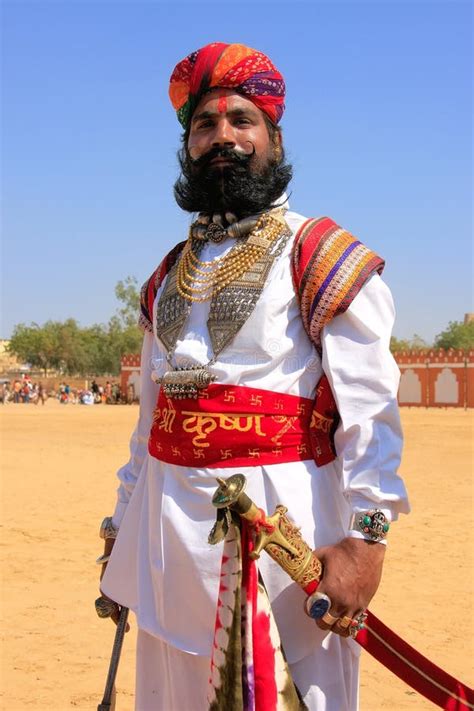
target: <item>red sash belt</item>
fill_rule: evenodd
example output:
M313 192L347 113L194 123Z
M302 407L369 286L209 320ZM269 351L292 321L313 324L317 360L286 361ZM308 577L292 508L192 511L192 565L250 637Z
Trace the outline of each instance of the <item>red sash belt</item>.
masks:
M162 461L179 465L204 468L254 466L314 459L321 465L334 458L331 442L332 420L317 412L311 399L249 387L218 384L212 384L196 399L168 399L160 388L149 439L149 451L152 456Z

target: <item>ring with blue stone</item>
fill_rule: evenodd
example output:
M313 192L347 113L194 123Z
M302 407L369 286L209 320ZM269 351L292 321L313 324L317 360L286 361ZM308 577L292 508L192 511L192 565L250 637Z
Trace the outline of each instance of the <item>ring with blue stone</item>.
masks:
M327 613L331 606L331 600L328 595L320 592L314 592L305 600L304 606L306 614L313 619L320 619Z

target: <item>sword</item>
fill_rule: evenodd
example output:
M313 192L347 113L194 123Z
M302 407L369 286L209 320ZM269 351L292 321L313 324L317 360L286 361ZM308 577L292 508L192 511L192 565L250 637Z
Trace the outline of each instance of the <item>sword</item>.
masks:
M240 473L225 479L217 478L219 485L212 499L213 505L220 510L216 526L210 536L210 541L217 528L224 526L222 512L231 510L247 521L254 535L254 547L249 556L256 560L264 549L310 597L316 590L323 573L322 564L302 537L298 528L286 515L287 507L277 505L274 515L268 516L245 493L246 477ZM364 615L364 619L358 622L353 639L398 677L432 702L448 711L469 711L474 709L474 691L438 667L408 644L380 621L377 617L367 610Z
M121 607L114 640L107 678L102 702L97 707L97 711L114 711L115 707L115 683L125 632L129 612L129 608L125 607Z

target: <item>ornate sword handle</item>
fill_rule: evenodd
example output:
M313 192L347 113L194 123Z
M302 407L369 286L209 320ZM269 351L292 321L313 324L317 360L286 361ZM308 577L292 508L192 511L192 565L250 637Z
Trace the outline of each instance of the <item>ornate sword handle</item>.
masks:
M211 501L216 508L226 508L236 512L251 525L254 533L254 549L250 555L254 559L258 558L262 550L266 551L285 571L291 578L307 592L308 585L319 582L322 575L322 564L301 536L300 529L286 516L287 508L281 505L277 506L273 515L267 516L245 493L246 477L241 474L235 474L226 479L217 478L219 485Z

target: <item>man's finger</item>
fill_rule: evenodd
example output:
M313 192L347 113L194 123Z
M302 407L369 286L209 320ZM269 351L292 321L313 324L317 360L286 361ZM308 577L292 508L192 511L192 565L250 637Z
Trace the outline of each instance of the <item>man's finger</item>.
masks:
M339 615L335 614L335 613L332 607L330 610L326 612L323 616L316 621L316 623L320 629L324 630L328 630L332 629L339 619Z
M348 615L343 615L345 616L340 617L331 630L343 637L348 637L350 634L350 628L353 623L352 617Z

